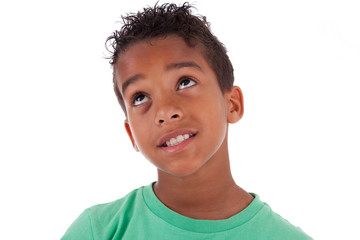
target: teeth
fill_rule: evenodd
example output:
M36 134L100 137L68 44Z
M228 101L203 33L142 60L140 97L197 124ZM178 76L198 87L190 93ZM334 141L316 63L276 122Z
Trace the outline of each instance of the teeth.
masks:
M175 138L171 138L170 140L170 144L173 145L174 145L178 142L177 141Z
M181 142L184 141L185 138L181 135L178 135L176 138L177 142Z
M177 145L185 140L186 140L193 136L193 134L186 134L182 135L179 135L175 138L171 138L170 140L166 141L166 145L169 146L167 147Z

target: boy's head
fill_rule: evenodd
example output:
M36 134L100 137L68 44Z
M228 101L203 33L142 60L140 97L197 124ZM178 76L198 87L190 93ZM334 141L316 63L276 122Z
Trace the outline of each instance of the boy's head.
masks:
M114 87L120 102L126 114L125 128L135 149L140 152L156 166L162 172L177 176L184 176L194 173L205 165L209 159L218 159L221 163L227 158L227 124L238 121L243 113L243 102L240 88L233 86L233 70L225 49L217 39L212 35L204 22L191 14L187 3L180 7L173 5L165 5L145 10L141 13L127 17L127 22L120 32L115 32L113 38L114 53L112 62L114 73Z
M107 43L113 48L110 62L114 69L113 74L114 91L122 108L126 115L126 109L122 95L116 80L116 71L115 67L118 62L118 58L131 46L142 41L148 41L160 37L165 37L171 35L176 35L184 39L186 43L189 47L194 47L201 44L201 50L204 57L215 73L222 93L229 90L233 86L234 78L232 65L226 53L226 49L211 32L209 28L209 24L204 17L198 17L191 14L191 7L188 3L184 3L181 7L174 4L167 4L146 8L141 12L123 17L123 26L120 31L116 31L107 39Z

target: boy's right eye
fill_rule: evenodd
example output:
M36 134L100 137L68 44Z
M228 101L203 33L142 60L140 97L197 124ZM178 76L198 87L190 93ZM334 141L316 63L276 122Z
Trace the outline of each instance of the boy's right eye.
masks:
M142 104L148 101L150 99L147 96L141 93L138 93L134 95L133 100L132 102L134 106L137 106Z

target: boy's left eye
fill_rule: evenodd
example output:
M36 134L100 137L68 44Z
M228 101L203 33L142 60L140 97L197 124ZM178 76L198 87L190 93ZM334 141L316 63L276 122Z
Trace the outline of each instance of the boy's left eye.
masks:
M197 83L193 80L189 78L185 78L181 80L178 87L179 90L190 87L196 84Z

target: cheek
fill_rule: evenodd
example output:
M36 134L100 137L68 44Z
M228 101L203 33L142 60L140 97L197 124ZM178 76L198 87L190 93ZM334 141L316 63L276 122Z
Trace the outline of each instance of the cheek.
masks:
M224 98L222 94L217 92L213 92L213 94L207 95L202 101L202 107L200 108L203 115L208 117L206 118L212 118L208 120L215 122L213 123L215 124L224 124L227 120L227 106Z
M132 119L131 121L129 120L131 126L133 137L137 146L141 153L144 146L144 142L149 142L148 135L149 137L148 130L149 130L146 124L147 122L140 119Z
M213 137L213 138L217 138L216 142L218 142L218 144L221 144L226 135L227 125L226 119L223 114L219 113L219 114L209 116L210 119L211 117L211 122L208 127L211 129L211 133Z
M198 118L199 117L203 130L208 138L206 140L206 144L209 144L215 147L214 144L218 145L222 143L223 139L225 138L227 127L227 113L226 109L227 107L224 99L222 95L220 96L215 93L211 94L213 95L208 95L196 103L193 103L192 108Z
M226 134L227 124L227 109L226 111L227 106L222 95L216 98L207 105L208 107L206 111L207 118L209 122L209 126L212 131L214 136L218 136L219 137L219 141L222 142Z

